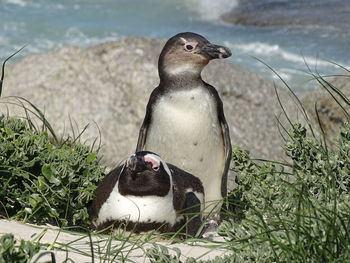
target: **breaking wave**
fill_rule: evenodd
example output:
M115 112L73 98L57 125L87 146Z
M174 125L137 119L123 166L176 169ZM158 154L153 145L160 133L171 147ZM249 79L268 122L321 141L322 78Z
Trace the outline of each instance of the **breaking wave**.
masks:
M209 20L216 20L220 19L221 15L230 11L239 5L238 0L214 0L216 1L210 0L186 0L185 3L186 7L193 12L198 14L202 19Z
M16 5L19 6L23 7L27 6L27 2L23 0L5 0L4 2L8 4Z

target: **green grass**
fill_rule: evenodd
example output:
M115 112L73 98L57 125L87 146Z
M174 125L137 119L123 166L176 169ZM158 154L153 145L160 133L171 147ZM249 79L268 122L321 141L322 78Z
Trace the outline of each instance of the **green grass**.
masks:
M86 233L69 243L40 244L40 240L35 240L31 243L22 242L18 243L9 235L4 235L1 239L0 257L20 257L27 260L33 256L39 245L44 249L53 249L74 251L91 257L91 263L97 257L99 262L128 261L128 257L134 249L141 248L152 262L215 262L346 262L350 261L350 123L346 123L335 139L326 138L319 118L317 126L311 121L297 97L292 94L305 120L305 126L295 122L287 114L280 102L289 126L279 127L285 139L284 151L286 163L269 160L252 160L248 152L237 147L233 148L232 169L235 174L238 187L229 193L227 200L228 208L223 211L224 221L220 226L220 234L226 238L224 242L201 244L213 248L224 248L231 252L229 256L203 261L199 258L182 258L179 250L170 249L155 243L155 239L165 235L150 233L142 238L124 233L113 233L109 235L89 234L90 225L87 208L94 190L104 174L104 168L100 165L97 153L87 146L79 142L80 134L64 140L58 138L50 124L40 110L23 98L18 98L17 102L27 112L27 119L18 119L2 116L0 120L0 217L42 224L48 223L75 230L80 229ZM310 76L330 94L350 121L349 113L344 105L350 106L350 100L324 77L309 71ZM89 252L75 247L83 238L90 248ZM32 113L43 122L41 126L35 125L29 117ZM175 242L193 242L197 239L182 241L171 238ZM346 71L344 78L350 77ZM118 245L112 242L119 239ZM146 248L145 244L154 244ZM277 100L280 101L276 88ZM291 88L284 82L291 92Z

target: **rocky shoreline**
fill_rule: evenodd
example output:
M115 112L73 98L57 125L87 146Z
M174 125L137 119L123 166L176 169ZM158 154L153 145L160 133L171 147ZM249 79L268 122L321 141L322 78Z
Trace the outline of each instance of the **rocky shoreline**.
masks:
M46 117L59 135L72 134L69 127L74 126L76 135L89 123L90 127L82 134L81 141L91 142L101 133L102 146L101 151L105 163L110 166L115 166L135 149L140 126L145 113L145 107L152 89L158 85L157 60L161 49L165 42L161 40L128 37L115 42L109 42L86 48L74 47L64 47L45 53L29 56L20 61L7 65L2 97L0 107L0 113L6 113L9 108L12 116L18 113L18 107L15 111L10 103L13 99L5 96L19 96L25 98L44 111ZM281 108L276 97L273 83L264 79L253 73L224 61L212 61L203 73L203 79L217 88L224 103L225 114L230 127L232 143L250 151L253 157L259 158L280 159L283 142L279 132L276 116L281 116ZM294 120L297 116L295 104L285 90L278 88L282 103Z

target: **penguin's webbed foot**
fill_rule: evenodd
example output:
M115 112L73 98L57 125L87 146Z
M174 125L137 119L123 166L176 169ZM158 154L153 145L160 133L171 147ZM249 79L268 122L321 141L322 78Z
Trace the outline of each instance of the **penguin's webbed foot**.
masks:
M204 228L204 231L202 235L202 238L210 240L212 240L216 237L218 236L217 230L220 222L220 216L216 214L211 216L206 220Z

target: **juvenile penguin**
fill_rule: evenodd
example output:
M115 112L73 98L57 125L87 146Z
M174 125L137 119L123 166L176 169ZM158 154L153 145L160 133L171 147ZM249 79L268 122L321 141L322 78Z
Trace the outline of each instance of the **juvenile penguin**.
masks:
M127 159L123 164L112 171L108 174L94 192L91 213L92 222L98 230L104 229L111 225L115 227L123 225L127 231L131 231L137 233L152 230L157 230L160 232L177 232L178 230L191 236L195 236L201 225L201 210L203 209L204 197L204 192L203 187L199 179L192 175L174 166L163 161L157 154L146 151L141 151L134 154Z
M228 125L225 118L222 102L215 88L202 80L201 72L211 59L224 58L231 56L230 50L225 47L212 44L202 36L194 33L187 32L178 34L169 39L165 45L159 57L158 68L160 80L159 86L154 89L150 96L143 123L140 130L137 146L137 150L145 150L157 152L167 161L196 176L202 181L204 188L206 205L206 213L211 215L208 221L216 224L219 219L218 213L222 205L220 201L227 193L227 176L231 155L231 145Z

